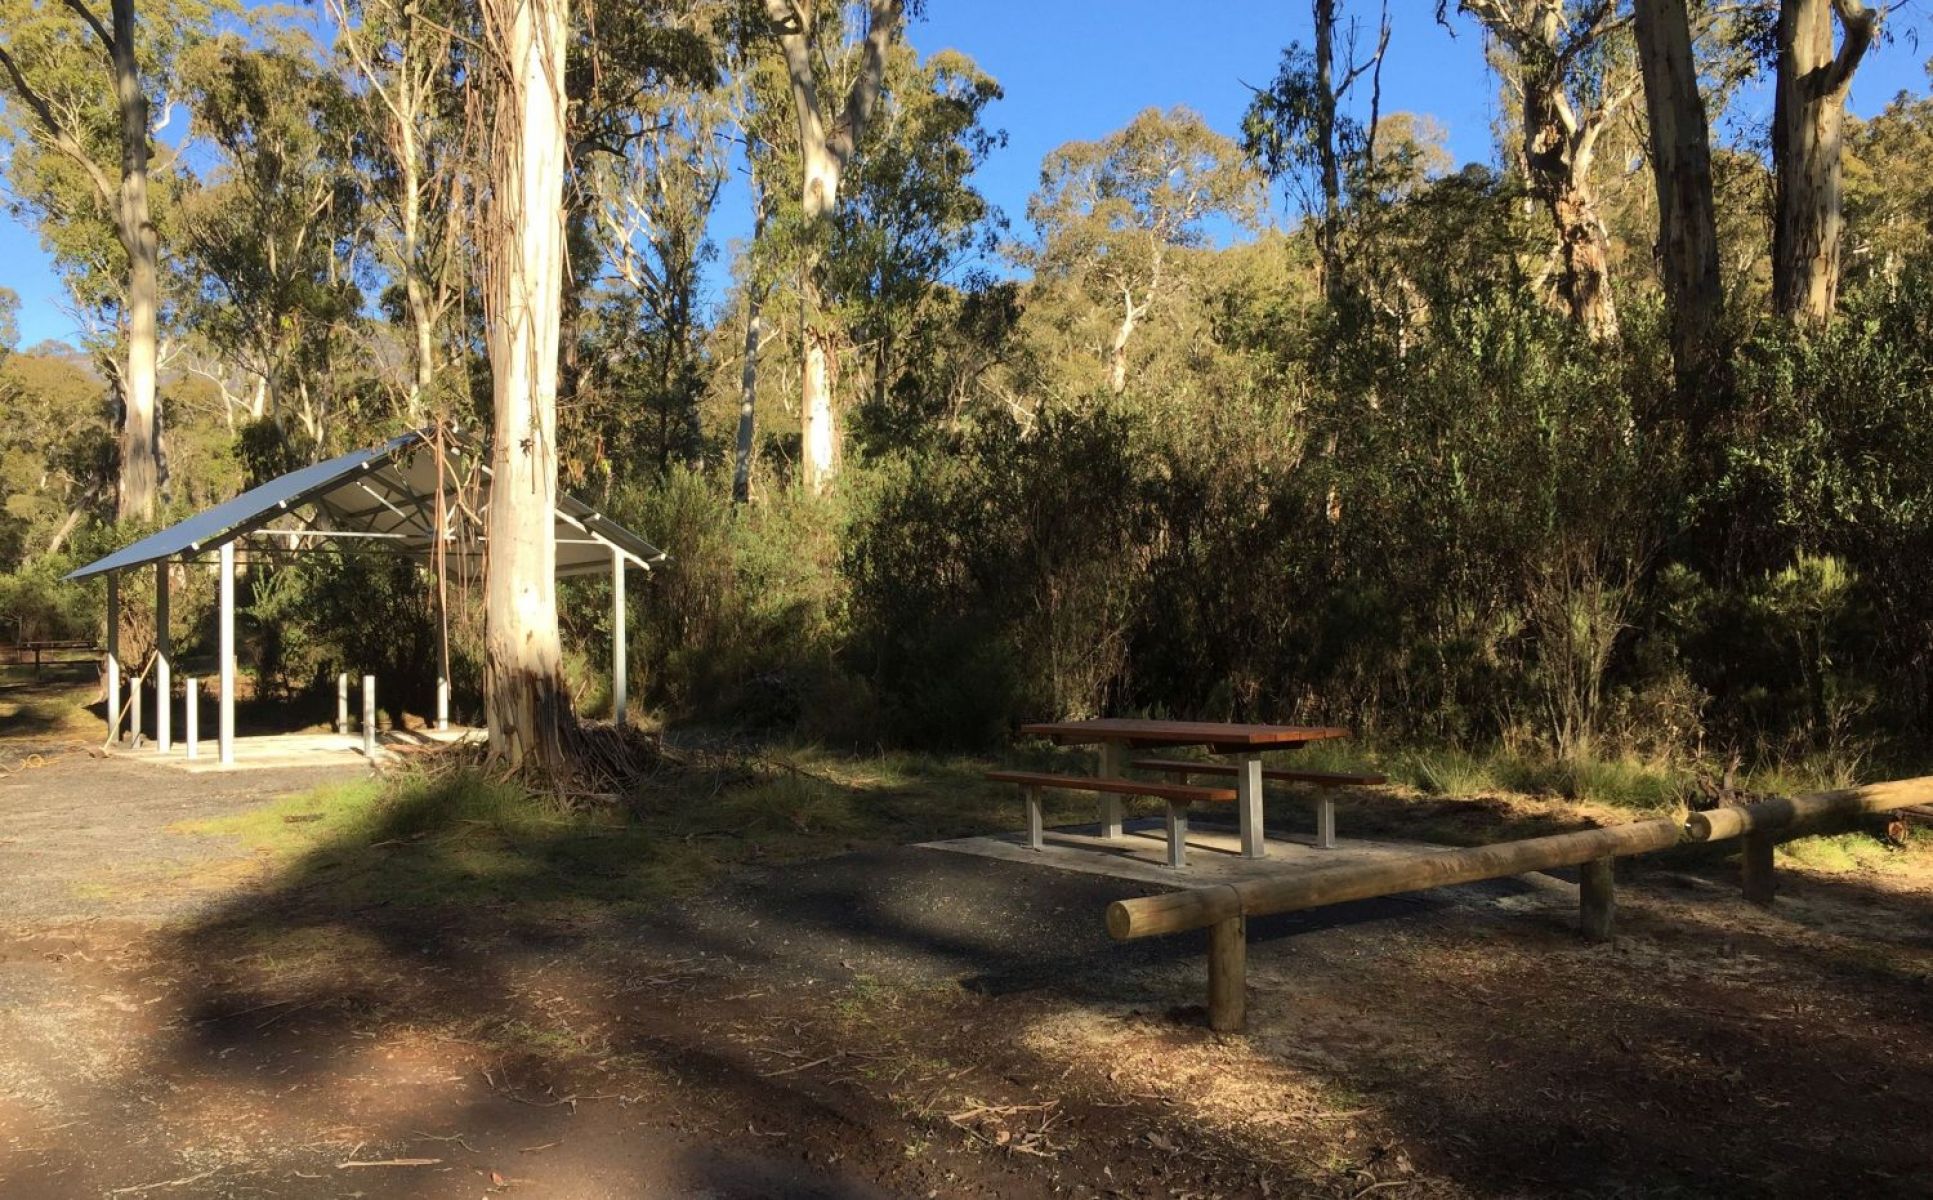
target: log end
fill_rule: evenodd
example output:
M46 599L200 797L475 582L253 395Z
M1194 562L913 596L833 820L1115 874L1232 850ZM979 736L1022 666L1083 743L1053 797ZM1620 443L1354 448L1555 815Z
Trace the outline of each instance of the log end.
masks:
M1126 941L1132 937L1132 919L1130 911L1124 902L1118 900L1110 903L1106 911L1106 926L1111 937L1118 941Z

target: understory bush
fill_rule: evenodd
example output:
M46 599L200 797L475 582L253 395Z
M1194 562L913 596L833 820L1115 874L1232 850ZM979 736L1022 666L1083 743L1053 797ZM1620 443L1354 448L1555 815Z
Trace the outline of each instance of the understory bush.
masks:
M1331 342L1313 357L1348 369L1284 380L1277 398L1179 423L1157 397L1129 395L1047 406L1033 419L990 417L849 467L838 499L730 509L715 483L684 475L633 496L632 516L685 554L655 581L647 643L659 695L688 711L784 725L825 721L807 696L864 697L843 711L887 741L926 746L995 745L1022 719L1110 712L1345 722L1384 741L1518 747L1524 757L1571 764L1543 782L1564 792L1631 791L1617 764L1914 755L1925 742L1933 634L1933 577L1915 567L1933 551L1933 288L1919 283L1853 304L1851 318L1824 335L1760 334L1737 352L1737 395L1721 430L1687 422L1655 325L1635 316L1622 344L1592 344L1538 303L1494 297L1448 304L1400 343L1372 322L1315 332ZM758 680L789 681L779 704Z

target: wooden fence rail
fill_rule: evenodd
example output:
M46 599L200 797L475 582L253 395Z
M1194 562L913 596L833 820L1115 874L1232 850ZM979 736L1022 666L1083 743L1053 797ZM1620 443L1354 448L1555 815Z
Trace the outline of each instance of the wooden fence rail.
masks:
M1661 819L1456 850L1424 853L1400 859L1319 869L1300 875L1248 880L1113 902L1107 908L1106 925L1114 939L1127 940L1209 928L1209 1025L1218 1032L1239 1031L1245 1023L1246 919L1569 866L1580 866L1580 931L1598 941L1611 937L1614 910L1613 865L1616 858L1668 849L1684 841L1707 842L1744 837L1744 889L1747 899L1767 903L1773 895L1772 846L1782 837L1829 831L1868 815L1933 802L1933 776L1767 801L1691 815L1685 822Z

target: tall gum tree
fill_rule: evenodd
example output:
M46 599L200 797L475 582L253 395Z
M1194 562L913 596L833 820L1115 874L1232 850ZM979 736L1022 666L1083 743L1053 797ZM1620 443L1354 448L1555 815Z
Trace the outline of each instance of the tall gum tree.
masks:
M1373 167L1376 131L1380 116L1380 73L1392 32L1385 2L1373 51L1359 60L1355 50L1359 25L1353 17L1347 22L1341 65L1337 64L1338 0L1312 0L1313 52L1293 42L1284 52L1275 78L1267 89L1257 89L1244 116L1242 145L1260 170L1272 180L1282 181L1306 214L1315 219L1315 240L1322 267L1322 290L1332 305L1345 293L1343 235L1345 166L1355 165L1357 174ZM1363 74L1371 72L1371 101L1367 123L1358 123L1341 109ZM1307 175L1313 166L1313 196Z
M1854 73L1877 34L1881 14L1856 0L1783 0L1780 6L1773 141L1775 170L1773 290L1775 310L1800 324L1824 325L1835 313L1841 272L1841 244L1844 227L1842 166L1846 99ZM1833 31L1835 15L1843 32L1835 49Z
M433 401L443 357L439 350L443 328L464 287L457 241L459 223L448 212L461 202L451 147L456 101L453 14L429 9L423 0L326 0L338 29L337 46L362 78L373 108L368 117L381 166L373 193L394 234L380 245L392 275L400 280L409 335L410 371L404 390L404 408L411 422L419 421Z
M1610 281L1610 240L1592 180L1598 142L1612 120L1641 87L1640 72L1618 70L1607 45L1630 25L1630 12L1614 0L1459 0L1459 9L1477 20L1510 57L1506 77L1519 96L1522 141L1520 159L1528 191L1550 216L1556 240L1555 294L1577 324L1594 338L1611 338L1619 332L1619 319Z
M565 260L563 201L567 150L564 78L569 16L566 0L488 0L482 12L495 81L494 115L490 132L490 194L484 211L487 341L493 380L492 490L487 522L486 620L484 697L490 757L509 766L562 766L565 732L574 719L563 680L556 600L554 512L557 488L556 402Z
M157 382L159 358L160 240L150 212L151 111L143 84L134 0L111 0L107 24L82 0L61 0L68 15L82 27L76 37L47 26L55 17L51 6L34 5L28 12L8 12L15 4L0 6L9 33L0 46L0 64L7 99L31 115L27 123L40 146L62 157L83 175L97 209L109 216L126 265L120 302L124 357L117 373L121 415L117 515L123 519L152 519L162 480ZM111 96L116 140L110 147L94 119L100 94Z
M1709 380L1710 372L1722 356L1719 345L1724 302L1718 243L1708 121L1693 50L1694 35L1685 0L1634 0L1634 31L1643 82L1658 212L1657 261L1670 305L1673 348L1680 381L1694 388Z
M1179 252L1205 243L1204 222L1213 215L1250 227L1259 215L1262 183L1234 142L1215 131L1194 111L1146 109L1125 128L1099 141L1067 143L1049 154L1041 170L1041 188L1029 201L1028 214L1037 229L1038 245L1021 252L1021 260L1047 279L1073 279L1110 315L1111 330L1102 352L1107 389L1116 396L1126 390L1131 339L1177 285L1174 260Z
M905 15L903 0L868 0L868 25L861 45L860 62L836 114L825 109L818 65L826 56L818 35L824 22L817 0L764 0L765 11L782 51L797 123L801 178L800 200L807 244L800 278L803 336L800 404L802 427L801 472L808 491L823 492L838 470L839 438L832 395L831 362L837 338L825 325L821 284L822 247L839 200L841 183L881 96L887 46Z

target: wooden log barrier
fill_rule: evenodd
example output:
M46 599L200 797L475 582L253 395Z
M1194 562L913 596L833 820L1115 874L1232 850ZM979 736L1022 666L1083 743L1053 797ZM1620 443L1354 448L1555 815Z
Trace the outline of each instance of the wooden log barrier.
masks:
M1398 859L1315 870L1302 875L1260 879L1112 902L1107 911L1108 932L1117 940L1130 940L1205 927L1238 915L1253 917L1303 910L1351 901L1534 872L1667 848L1680 842L1681 828L1675 820L1661 819L1459 850L1427 853Z
M1776 892L1774 844L1784 838L1850 827L1866 816L1910 808L1933 800L1933 775L1791 797L1777 797L1741 806L1725 807L1689 815L1685 830L1690 841L1710 842L1735 837L1743 838L1741 881L1744 897L1754 904L1771 905Z
M1933 802L1933 775L1791 797L1779 797L1744 805L1690 814L1685 824L1688 837L1695 841L1714 841L1764 830L1783 834L1854 821L1860 817Z

